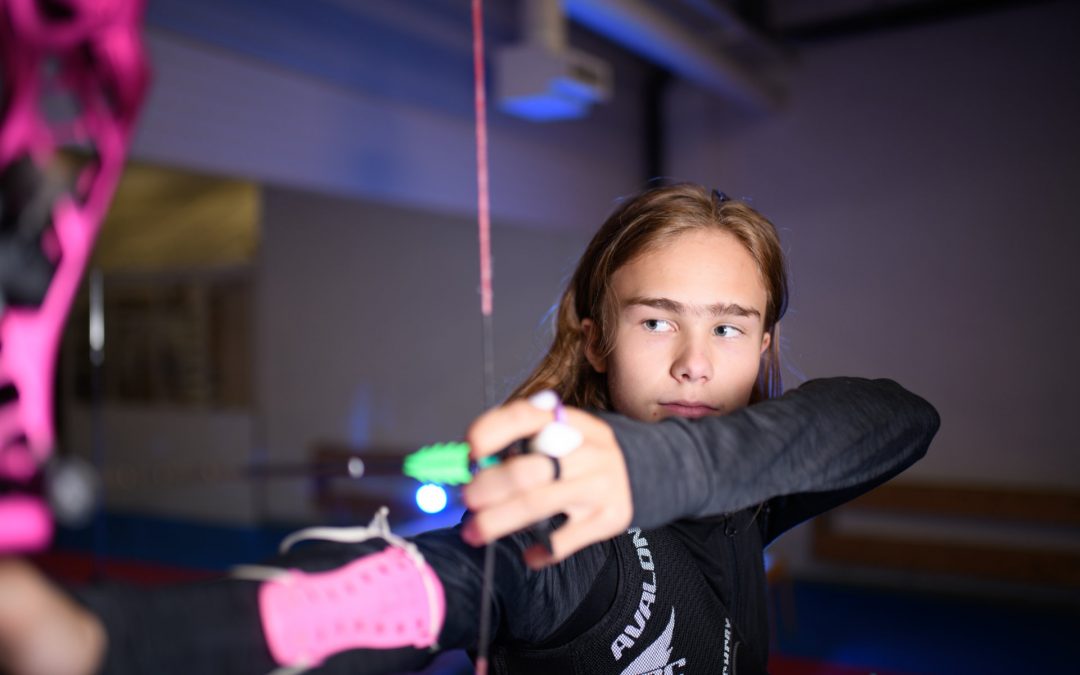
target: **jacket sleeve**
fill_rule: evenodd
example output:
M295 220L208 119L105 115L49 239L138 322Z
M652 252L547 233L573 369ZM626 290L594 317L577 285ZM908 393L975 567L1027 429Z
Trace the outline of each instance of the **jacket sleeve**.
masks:
M495 544L495 562L492 613L493 639L517 643L537 643L548 637L568 619L588 593L612 550L611 542L601 542L576 553L559 564L536 570L529 569L524 563L523 552L534 543L530 533L520 532L501 539ZM447 622L440 637L440 645L447 648L474 649L477 638L482 590L483 548L473 548L461 539L459 527L425 533L414 539L442 581L447 597ZM548 525L562 524L556 520Z
M626 460L633 498L633 524L647 529L685 518L695 518L728 513L767 501L770 509L768 540L795 524L851 498L897 475L924 455L939 426L939 415L930 404L892 381L849 378L813 379L780 397L743 408L728 415L692 420L673 418L657 423L641 423L608 412L601 415L612 427Z

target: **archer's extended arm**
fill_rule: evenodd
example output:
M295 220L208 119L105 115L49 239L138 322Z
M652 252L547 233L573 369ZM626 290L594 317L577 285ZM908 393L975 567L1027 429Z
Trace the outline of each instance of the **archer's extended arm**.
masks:
M213 672L264 675L280 667L320 667L317 672L365 674L406 672L422 668L442 649L472 649L476 645L484 552L461 541L460 527L427 532L407 541L392 535L378 517L368 528L316 528L300 533L303 542L265 565L237 569L240 578L150 590L118 585L84 588L76 594L103 621L108 637L104 674ZM535 643L551 635L577 608L611 551L605 544L590 547L558 566L537 571L526 568L521 551L534 542L526 533L504 538L497 543L493 624L500 639Z
M932 405L888 379L831 378L810 381L780 397L752 405L724 416L690 420L674 418L657 423L643 423L607 413L602 415L612 426L625 457L632 487L634 524L647 529L680 519L729 513L763 502L771 502L770 539L802 520L856 496L900 473L924 455L941 422Z

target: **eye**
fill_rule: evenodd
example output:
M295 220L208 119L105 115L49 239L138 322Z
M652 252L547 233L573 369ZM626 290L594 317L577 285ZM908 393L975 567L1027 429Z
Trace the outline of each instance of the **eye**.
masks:
M658 319L647 319L641 323L647 331L656 333L667 332L671 332L674 328L671 323L666 320Z
M714 334L721 337L729 337L727 338L736 337L744 332L732 325L720 325L714 328Z

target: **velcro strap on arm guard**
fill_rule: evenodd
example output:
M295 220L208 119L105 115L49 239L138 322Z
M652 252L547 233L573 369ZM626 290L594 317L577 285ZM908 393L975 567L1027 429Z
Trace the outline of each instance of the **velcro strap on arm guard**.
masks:
M334 570L316 573L290 570L262 585L259 592L260 613L267 644L274 659L282 666L316 667L333 654L352 649L387 649L403 647L427 648L435 645L445 617L445 601L443 587L432 568L422 560L418 560L401 548L391 546L380 552L366 556Z

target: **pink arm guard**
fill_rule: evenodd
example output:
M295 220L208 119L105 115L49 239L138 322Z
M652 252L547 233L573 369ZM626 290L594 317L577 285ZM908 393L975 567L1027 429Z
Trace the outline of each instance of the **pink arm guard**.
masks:
M260 611L264 633L272 656L279 665L315 667L333 654L352 649L386 649L404 647L426 648L435 645L445 617L445 601L443 587L431 567L400 548L392 546L380 552L364 557L332 571L313 573L291 570L279 577L264 583L259 592Z

